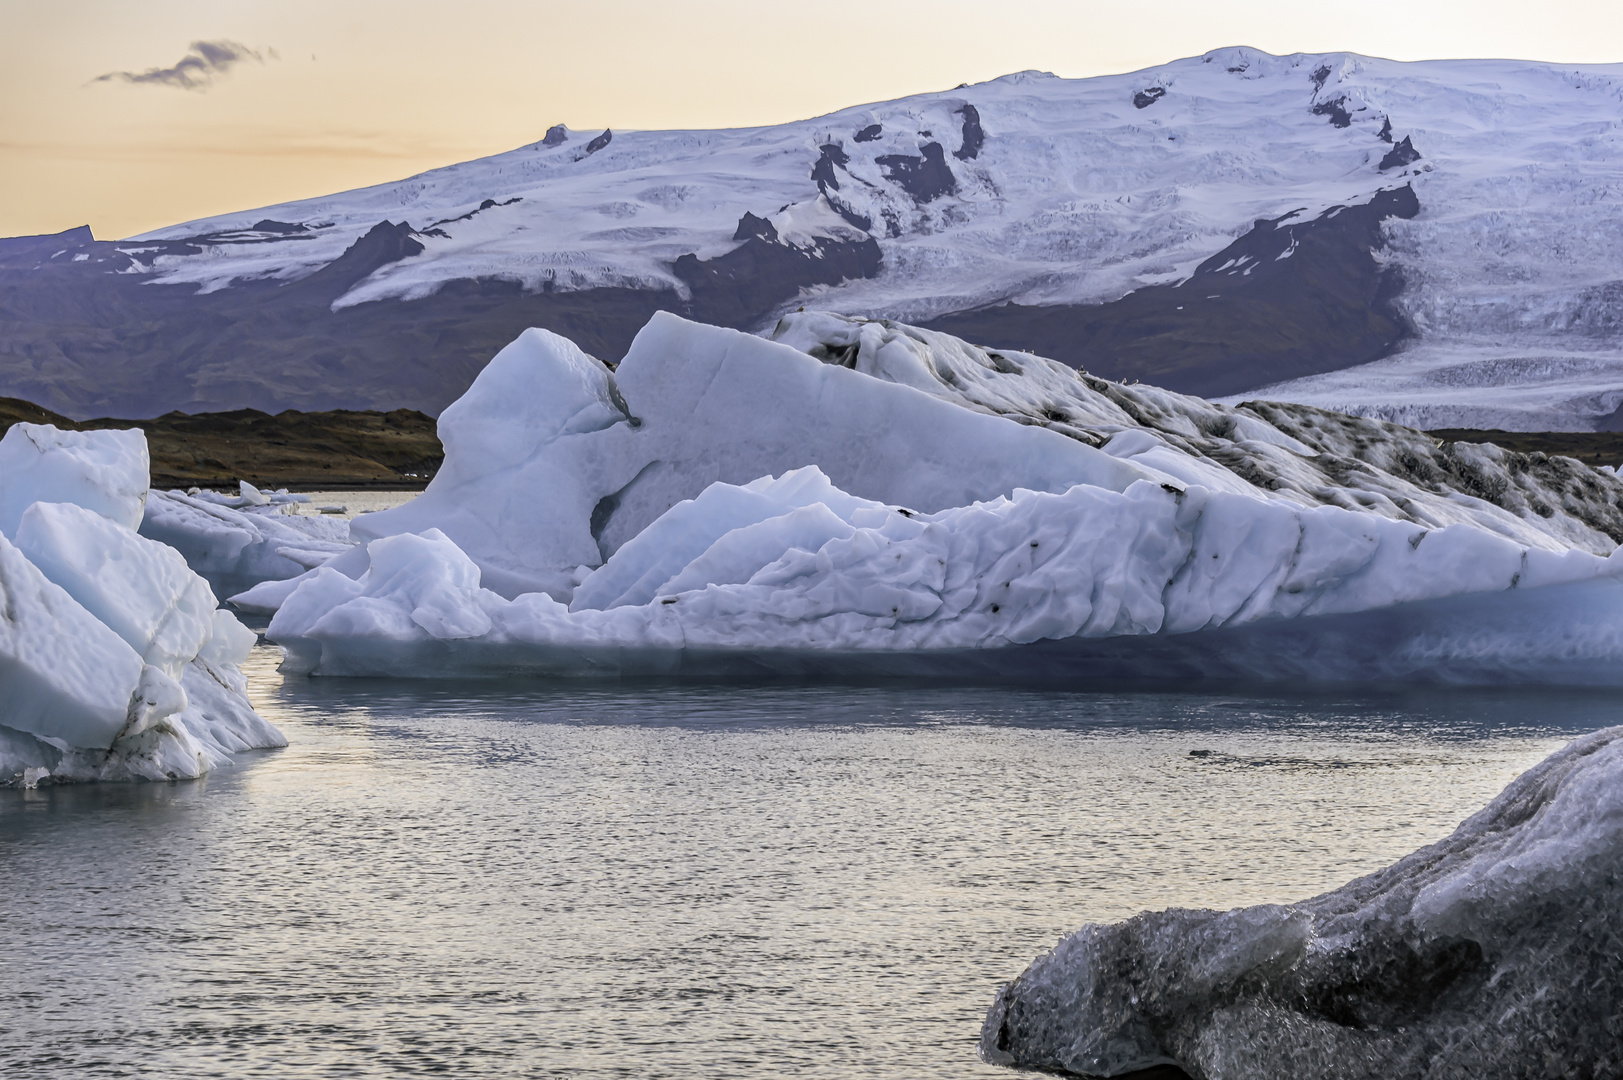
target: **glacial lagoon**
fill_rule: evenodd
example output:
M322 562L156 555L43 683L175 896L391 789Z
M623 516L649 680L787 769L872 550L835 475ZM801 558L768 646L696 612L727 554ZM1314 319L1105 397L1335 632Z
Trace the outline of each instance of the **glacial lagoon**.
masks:
M1169 906L1222 907L1305 898L1378 868L1446 833L1570 737L1620 721L1616 694L1563 691L1382 690L1075 693L899 686L562 686L539 683L425 683L283 678L275 648L259 646L247 666L252 701L291 741L190 783L69 785L0 792L0 862L10 883L0 904L12 968L0 997L0 1058L32 1076L392 1076L444 1073L467 1077L948 1078L1004 1075L974 1058L981 1021L997 987L1077 925Z

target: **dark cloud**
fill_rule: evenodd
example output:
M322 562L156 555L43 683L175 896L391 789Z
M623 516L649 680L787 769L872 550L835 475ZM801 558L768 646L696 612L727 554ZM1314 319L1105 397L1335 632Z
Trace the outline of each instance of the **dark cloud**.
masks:
M94 82L121 81L133 84L167 85L186 90L203 89L210 85L216 77L225 74L235 65L246 60L263 61L261 53L237 42L226 40L192 42L185 56L174 65L166 68L150 68L142 72L110 72L97 77ZM269 50L273 59L277 58L275 51Z

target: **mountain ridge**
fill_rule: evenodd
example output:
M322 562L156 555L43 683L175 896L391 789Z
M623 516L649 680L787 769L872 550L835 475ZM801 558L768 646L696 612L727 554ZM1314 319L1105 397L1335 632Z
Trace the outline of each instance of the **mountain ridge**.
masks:
M1515 61L1394 62L1346 53L1275 56L1240 46L1130 73L1075 80L1027 72L778 126L706 131L576 133L559 124L532 145L370 188L190 222L117 242L75 240L28 267L0 241L0 388L71 414L300 407L415 408L437 413L523 325L551 327L612 362L656 309L761 333L799 305L938 326L997 347L1028 347L1114 378L1159 379L1178 391L1281 396L1420 426L1592 430L1623 406L1623 290L1623 229L1600 211L1623 187L1623 65L1554 65ZM1306 257L1218 269L1216 255L1264 239L1263 220L1299 230L1406 188L1417 205L1346 238L1315 281ZM1171 289L1223 271L1228 295L1198 320L1183 314ZM385 260L345 254L383 224L400 234ZM342 259L369 272L337 279Z

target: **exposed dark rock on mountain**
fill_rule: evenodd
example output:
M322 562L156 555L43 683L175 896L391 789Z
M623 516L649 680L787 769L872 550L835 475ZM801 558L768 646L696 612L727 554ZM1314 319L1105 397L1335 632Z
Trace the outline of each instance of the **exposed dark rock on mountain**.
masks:
M1383 125L1377 137L1389 144L1393 142L1391 121L1389 116L1383 116Z
M1395 145L1382 159L1379 165L1379 170L1384 172L1392 168L1405 166L1419 160L1422 156L1413 146L1410 137L1406 136L1403 140Z
M444 456L433 419L420 412L402 409L386 413L371 411L283 412L273 416L253 409L189 415L175 412L152 420L96 419L78 422L18 399L0 398L0 433L16 422L47 423L69 430L140 427L147 435L154 487L229 486L243 479L260 486L303 488L420 488L435 474Z
M735 241L744 241L757 237L769 243L776 243L779 237L775 226L767 219L759 217L747 211L741 218L732 238Z
M820 149L820 156L813 166L810 176L826 195L829 189L839 190L841 184L835 169L849 164L849 155L837 144L824 144Z
M959 150L954 151L954 156L960 160L972 160L976 158L985 141L985 137L978 110L973 105L965 103L956 113L963 117L962 134L962 144Z
M853 137L855 141L860 143L865 142L877 141L882 135L883 129L881 124L875 123L864 128L857 132Z
M1156 102L1166 94L1165 87L1153 86L1135 93L1132 100L1135 107L1139 109L1144 109Z
M1315 115L1328 116L1332 125L1337 128L1348 128L1351 124L1351 114L1346 110L1346 97L1339 97L1316 103L1310 110Z
M1203 263L1182 284L1147 287L1105 305L1025 306L1010 304L947 316L924 325L995 346L1036 352L1111 379L1135 378L1184 392L1217 397L1271 381L1333 370L1384 357L1408 330L1392 303L1403 284L1394 271L1382 269L1371 254L1384 244L1380 223L1390 217L1413 218L1420 208L1411 186L1381 192L1364 206L1334 207L1311 221L1295 221L1296 212L1257 222L1249 232Z
M608 146L612 140L613 135L611 130L605 129L601 134L595 137L586 144L585 151L585 155L590 155Z
M1329 65L1321 65L1312 72L1311 78L1314 84L1315 93L1321 90L1331 74L1331 69Z
M444 219L433 222L429 228L469 220L481 213L491 209L511 205L522 201L522 196L515 196L501 202L491 198L484 199L477 208L457 217ZM423 230L425 235L429 230Z
M84 225L60 233L0 238L0 267L32 267L51 258L54 254L77 249L95 242L89 225Z
M548 129L540 143L544 147L554 147L562 144L567 141L568 137L567 127L562 124L552 126Z
M103 272L132 261L101 241L80 250L89 261L74 263L71 254L36 268L0 270L0 390L78 417L112 413L152 416L178 408L202 412L221 400L279 410L410 406L433 414L459 396L496 352L529 326L546 326L570 337L594 355L615 361L654 311L685 308L674 291L603 288L567 293L526 293L517 283L494 279L453 281L424 299L330 308L367 265L380 266L418 245L405 225L374 228L372 244L359 243L324 272L287 286L267 281L241 282L229 289L200 295L190 286L148 285L137 275Z
M421 253L425 249L407 222L392 223L384 220L375 226L337 259L308 277L284 288L283 296L312 294L340 296L384 266Z
M946 162L943 148L939 143L931 142L921 147L921 156L899 155L881 155L874 159L886 172L886 178L899 186L922 205L942 196L957 192L957 181Z
M677 258L672 270L692 291L691 311L705 311L705 321L743 328L757 317L757 313L794 297L802 287L817 284L836 284L843 280L871 277L878 273L881 257L877 241L870 237L859 242L819 238L812 247L798 247L777 241L774 228L771 241L759 233L749 236L740 246L717 258L700 260L692 253Z

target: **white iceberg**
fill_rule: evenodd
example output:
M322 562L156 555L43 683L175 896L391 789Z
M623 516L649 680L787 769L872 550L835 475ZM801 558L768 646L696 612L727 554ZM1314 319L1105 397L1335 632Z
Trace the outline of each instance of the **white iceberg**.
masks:
M220 611L206 582L190 571L179 553L134 532L147 491L132 475L133 462L145 469L146 449L142 432L58 432L24 433L29 453L4 455L0 481L0 505L13 506L23 497L48 493L73 502L33 501L14 515L0 539L0 753L0 782L37 786L43 777L64 780L191 778L231 761L230 754L250 748L286 745L285 737L252 710L239 667L257 639L228 612Z
M149 483L149 457L144 433L139 430L62 431L49 424L14 423L0 440L0 532L12 537L24 511L36 501L75 503L133 530L142 520Z
M555 335L527 330L440 419L447 462L424 496L354 526L369 543L311 573L237 598L276 611L268 635L286 649L288 670L323 674L722 674L753 671L1028 678L1404 678L1623 684L1623 559L1613 557L1623 483L1563 459L1534 468L1508 461L1494 501L1461 489L1490 490L1491 463L1429 465L1416 455L1445 452L1419 433L1302 409L1270 419L1265 407L1228 408L1143 387L1117 387L1025 354L999 354L894 324L821 316L786 319L777 335L801 348L657 315L614 373Z
M1168 910L1109 925L1089 925L1067 937L998 994L984 1024L979 1051L987 1062L1068 1075L1111 1077L1169 1065L1198 1080L1363 1080L1368 1077L1613 1076L1623 1074L1623 1034L1618 1025L1618 1003L1623 1000L1623 876L1623 727L1584 736L1523 775L1447 839L1411 854L1390 867L1300 904L1216 911Z
M239 502L233 498L210 497L210 492L151 491L140 527L141 534L179 551L193 571L203 577L218 596L230 596L265 582L294 578L353 549L348 521L339 518L285 513L283 507L307 497L289 497L279 502Z

